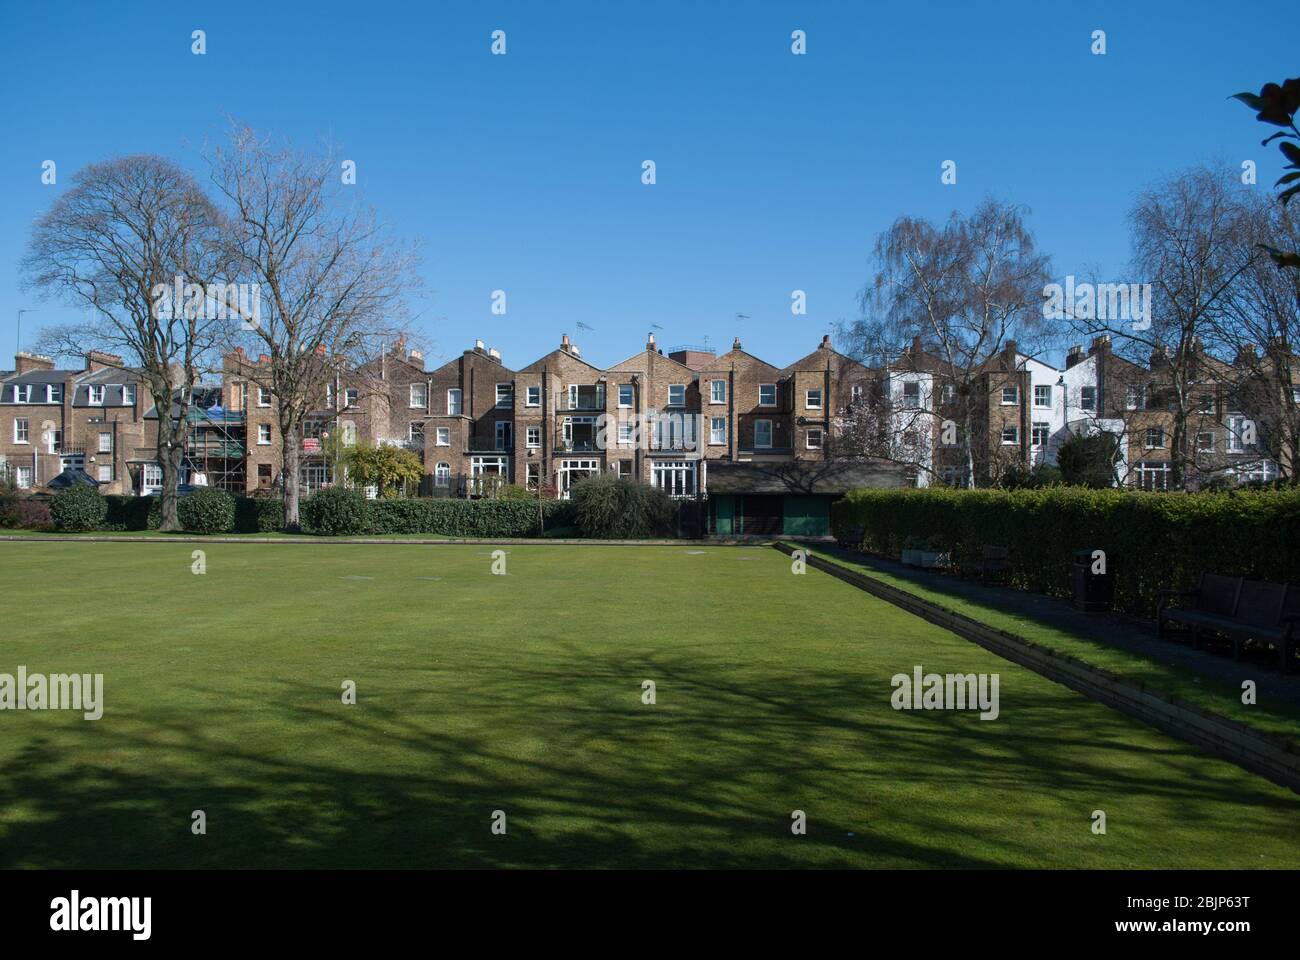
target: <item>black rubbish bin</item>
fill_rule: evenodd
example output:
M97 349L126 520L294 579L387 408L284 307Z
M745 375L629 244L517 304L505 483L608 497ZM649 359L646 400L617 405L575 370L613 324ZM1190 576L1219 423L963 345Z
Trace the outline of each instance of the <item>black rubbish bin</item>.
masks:
M1104 551L1097 549L1083 549L1074 552L1073 569L1073 601L1076 608L1091 612L1104 612L1112 609L1114 594L1114 574Z

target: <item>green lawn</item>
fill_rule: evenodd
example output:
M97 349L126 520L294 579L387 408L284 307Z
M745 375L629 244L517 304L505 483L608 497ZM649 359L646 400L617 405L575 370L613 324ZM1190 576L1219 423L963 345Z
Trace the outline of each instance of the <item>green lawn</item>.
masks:
M0 866L404 866L1300 867L1300 797L1117 714L819 572L793 576L788 558L769 548L509 546L507 576L490 575L490 545L206 545L207 575L192 575L190 543L0 543L0 582L6 611L0 671L105 673L105 715L94 723L71 713L0 711ZM1001 717L981 722L975 713L891 710L889 678L918 664L927 671L1000 673ZM791 835L790 812L807 811L808 835ZM207 836L189 832L194 809L207 812ZM339 701L345 678L358 684L357 706ZM657 683L657 704L641 704L642 680ZM1090 815L1104 809L1109 833L1093 835ZM493 810L506 811L508 833L490 832Z

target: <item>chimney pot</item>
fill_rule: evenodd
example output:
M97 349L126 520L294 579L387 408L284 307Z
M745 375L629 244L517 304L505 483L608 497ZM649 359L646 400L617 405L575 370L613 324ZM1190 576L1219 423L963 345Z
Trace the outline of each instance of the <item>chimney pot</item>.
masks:
M738 336L734 338L733 345L733 350L742 350L742 345L741 340Z
M827 349L831 348L831 339L829 334L823 335L820 345L820 348Z

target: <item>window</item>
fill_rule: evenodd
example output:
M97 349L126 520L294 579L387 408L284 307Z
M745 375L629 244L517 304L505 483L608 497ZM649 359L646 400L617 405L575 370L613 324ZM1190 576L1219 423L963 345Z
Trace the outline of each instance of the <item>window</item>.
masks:
M823 439L823 431L820 429L809 429L806 433L806 448L812 450L818 450L822 449Z
M141 495L148 495L160 493L162 488L162 473L161 466L156 463L147 463L142 465L141 474Z
M531 407L540 407L540 402L541 389L540 385L532 385L526 387L526 406Z
M91 385L89 388L89 403L92 405L103 405L105 387L101 385Z
M820 410L822 407L822 390L817 388L806 390L805 401L806 409L815 409Z
M633 461L624 459L617 462L617 468L618 476L623 479L632 479Z
M941 403L945 404L949 404L955 401L956 397L956 386L950 383L942 384L941 393Z
M496 401L495 406L499 409L510 409L513 405L513 384L507 383L498 383L496 386Z
M334 386L332 382L327 382L326 387L326 406L332 410L334 406Z
M1253 432L1250 421L1245 416L1233 416L1228 418L1228 438L1227 451L1235 453L1244 452L1247 447L1247 432Z
M32 468L28 466L18 466L16 469L16 484L19 489L30 489L32 486Z
M347 388L344 394L344 405L345 409L357 405L359 398L359 390L356 388Z
M533 462L528 462L526 466L525 484L527 489L532 490L536 490L539 486L541 471L541 464Z
M122 387L122 401L124 406L134 406L136 402L136 385L132 384L124 384Z
M777 403L777 385L773 383L759 384L759 405L767 407L775 407Z
M1213 453L1215 449L1215 436L1213 432L1201 432L1197 434L1197 451L1201 453Z
M526 446L529 448L540 448L541 444L541 430L540 426L528 426L526 429Z
M1052 385L1034 385L1034 405L1037 407L1051 407L1052 403Z
M1096 386L1082 386L1080 393L1080 408L1086 411L1095 411L1097 406L1096 402L1097 390Z
M695 461L656 461L652 463L651 473L652 485L662 490L672 497L686 497L693 496L695 491Z
M435 486L445 488L450 487L450 480L451 472L449 463L444 461L436 463L434 478L435 482Z
M754 444L756 448L771 448L773 439L773 426L771 420L756 420L754 426Z
M408 441L412 446L423 447L424 439L424 421L411 421L408 425Z
M97 466L97 479L102 483L108 483L112 481L112 466L108 464L102 464Z
M618 424L618 444L629 445L635 443L635 424L631 421L620 421Z
M1167 462L1140 462L1136 464L1134 472L1137 485L1143 490L1167 490L1170 467Z
M512 448L513 444L513 435L512 430L513 424L509 421L497 421L495 425L495 449L500 450L508 450Z
M1032 446L1039 447L1047 445L1050 434L1050 423L1042 421L1036 421L1032 423L1031 442Z
M1125 408L1128 410L1144 409L1145 405L1144 400L1144 391L1140 386L1134 385L1130 385L1126 387Z
M721 445L726 443L726 430L727 422L725 417L720 417L716 416L710 418L710 426L709 443L713 445Z
M1019 441L1018 425L1003 425L1001 433L1001 443L1004 445L1017 445Z
M32 384L19 384L14 386L14 401L18 403L30 403L32 395Z
M48 439L47 452L53 454L60 450L62 445L62 430L55 429L48 432Z
M1018 388L1015 386L1004 386L1001 391L1001 405L1016 405L1018 402Z
M409 388L409 406L413 408L423 408L427 407L428 392L426 384L412 383Z
M462 414L462 390L457 388L447 390L447 414L451 416L458 416Z
M902 384L903 407L913 409L921 407L921 385L919 381L907 381Z
M257 443L260 445L270 445L272 442L271 424L258 424L258 436Z
M436 445L441 446L450 446L450 427L436 427Z
M685 406L685 395L686 387L682 384L670 385L668 389L668 406L673 407L680 407Z
M1210 394L1204 394L1199 397L1199 401L1198 412L1204 414L1212 414L1214 411L1214 396Z
M1150 427L1145 429L1145 446L1149 449L1156 449L1164 447L1164 431L1162 427Z
M1300 386L1293 386L1291 392L1292 402L1300 405Z
M61 384L47 384L47 402L54 403L62 403L64 396L64 386Z
M257 388L257 407L269 407L271 404L271 395L269 389L264 386L259 385Z
M113 438L111 432L100 432L98 435L98 446L97 451L101 453L108 453L112 451L112 444Z
M724 380L714 380L710 382L710 404L725 404L727 399L727 382Z
M632 383L618 384L618 406L621 408L631 408L634 404L634 387Z
M16 418L14 422L14 443L29 444L29 420L26 418Z

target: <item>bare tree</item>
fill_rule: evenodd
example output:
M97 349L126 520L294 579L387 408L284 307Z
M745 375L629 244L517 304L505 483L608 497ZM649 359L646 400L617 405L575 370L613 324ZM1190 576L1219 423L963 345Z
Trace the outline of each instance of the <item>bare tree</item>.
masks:
M162 474L162 530L177 529L177 492L185 447L191 428L188 415L194 388L227 322L228 311L210 308L212 295L225 303L224 264L220 214L190 174L164 158L142 154L90 165L74 175L74 184L35 225L22 268L28 282L41 291L87 311L86 321L44 330L41 349L70 357L94 348L123 357L124 366L136 367L158 413L157 455ZM178 289L183 293L179 304L171 294Z
M1162 179L1140 194L1130 213L1133 276L1150 287L1149 310L1142 316L1097 310L1094 315L1072 315L1077 328L1090 333L1108 333L1117 338L1117 351L1140 366L1151 365L1154 383L1143 404L1171 411L1170 486L1181 487L1195 470L1195 426L1200 417L1199 398L1210 380L1231 393L1233 386L1221 382L1231 369L1213 358L1214 336L1243 276L1260 254L1250 243L1250 217L1245 196L1230 169L1202 165Z
M271 392L282 443L282 485L286 528L298 527L302 428L309 415L323 410L326 386L340 370L351 370L351 382L358 382L364 367L405 331L403 293L413 285L414 254L393 240L373 212L346 196L338 159L332 151L310 153L277 146L247 128L235 127L230 144L210 153L213 181L230 205L232 251L241 275L261 288L261 316L244 335L268 361L245 366L251 381Z
M1048 258L1037 251L1024 208L987 198L967 217L955 211L943 226L908 216L900 217L875 241L875 276L861 296L862 317L840 330L850 354L868 366L883 371L880 394L849 417L848 432L859 436L863 452L922 468L929 458L936 421L952 419L956 442L968 477L976 476L974 437L986 405L976 383L989 364L1014 341L1019 352L1032 353L1048 331L1042 317L1042 291L1048 278ZM904 387L897 381L927 384L929 389Z

